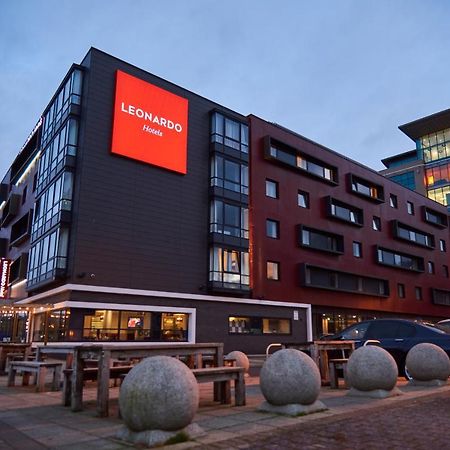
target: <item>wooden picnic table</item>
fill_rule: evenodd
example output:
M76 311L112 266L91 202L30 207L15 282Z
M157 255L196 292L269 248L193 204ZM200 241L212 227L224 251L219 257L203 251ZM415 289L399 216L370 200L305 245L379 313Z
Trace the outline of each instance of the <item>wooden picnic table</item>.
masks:
M187 357L190 361L192 367L203 368L203 356L212 357L213 366L223 366L223 343L178 343L174 344L144 343L114 343L90 344L72 344L37 346L37 359L41 358L45 354L65 354L69 363L68 368L73 368L71 403L72 411L82 411L83 385L83 378L87 360L98 360L97 403L97 411L99 416L105 417L109 415L109 390L110 368L114 359L140 359L153 356L161 355L177 357Z
M0 342L0 373L3 374L5 373L5 369L6 361L8 353L21 353L25 354L31 346L31 343L18 343L4 342Z
M311 357L317 365L321 374L322 384L327 384L330 382L328 358L328 351L341 351L341 358L348 358L355 349L355 343L351 340L316 340L316 341L297 343L283 343L282 348L293 348L302 351L308 351Z

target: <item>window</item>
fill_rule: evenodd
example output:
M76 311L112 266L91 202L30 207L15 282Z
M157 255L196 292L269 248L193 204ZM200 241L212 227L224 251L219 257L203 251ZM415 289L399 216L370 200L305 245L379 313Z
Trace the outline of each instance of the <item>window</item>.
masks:
M376 278L358 274L333 270L327 268L314 266L307 264L302 264L300 274L301 275L300 284L306 287L361 294L379 297L389 297L389 284L388 280Z
M416 300L421 300L423 299L422 288L420 287L415 287L415 296Z
M446 252L446 244L445 240L441 239L440 239L439 243L439 247L441 252Z
M361 242L353 241L353 256L357 258L361 258L362 256L362 244Z
M368 180L363 179L352 174L350 174L350 181L351 191L356 194L367 198L377 202L384 202L384 189L382 186L372 182Z
M449 278L449 269L448 265L443 265L443 271L444 277Z
M379 217L375 216L373 216L372 225L373 230L380 231L381 231L381 219Z
M328 216L334 219L346 222L358 226L363 226L363 210L338 200L331 197L327 197Z
M249 239L248 228L248 208L232 204L219 200L215 200L211 202L210 219L210 232L220 233L226 235L244 238L245 239Z
M278 281L279 279L279 266L280 266L279 262L267 261L266 268L266 275L268 280L273 280Z
M423 212L424 210L424 220L427 222L440 228L446 228L448 225L448 220L447 215L433 210L429 208L425 207L424 206Z
M65 271L67 262L67 256L69 237L69 230L65 228L57 228L56 230L48 234L43 238L34 243L31 248L28 266L27 279L27 286L35 285L44 281L55 279L58 275L58 271Z
M302 191L299 190L298 193L297 201L299 206L303 208L309 208L310 204L309 195L309 193Z
M219 247L214 247L210 249L210 260L209 281L222 283L222 287L227 287L235 289L242 289L249 285L249 257L248 252L240 251L231 249L227 249Z
M67 116L71 104L79 105L81 103L82 73L80 70L76 69L71 73L63 87L62 87L45 114L42 127L41 138L41 142L45 145L51 137L54 132L58 129L60 125Z
M448 306L450 306L450 291L448 290L436 289L432 289L432 300L434 304L438 304Z
M343 340L360 340L364 339L364 336L367 331L369 325L369 321L364 323L356 324L352 326L343 332L341 335Z
M269 197L273 198L277 198L279 197L278 186L278 182L272 180L266 179L266 196Z
M230 147L244 153L248 153L249 144L248 137L248 126L245 124L225 116L217 112L214 112L211 117L211 142L216 142Z
M291 323L290 319L267 318L261 317L244 317L230 316L228 319L229 334L257 335L268 334L281 334L286 335L291 334Z
M400 283L398 283L397 287L398 297L401 298L405 298L405 285Z
M426 163L450 157L450 129L447 129L432 133L421 137L419 141L419 145L423 152L424 160Z
M63 172L56 180L49 185L36 201L35 206L33 223L32 228L32 241L37 239L57 224L61 222L63 211L70 211L72 207L73 173L69 172Z
M414 209L414 204L411 202L407 201L407 210L408 214L413 215L415 214Z
M267 219L266 222L266 236L271 238L278 239L279 237L279 222L271 219Z
M435 273L435 267L433 262L432 261L428 261L427 268L428 266L428 273L433 274Z
M397 252L383 248L377 247L377 262L380 264L399 268L400 269L422 272L424 271L424 260L420 257Z
M416 188L414 173L414 171L409 171L401 174L390 176L388 176L389 179L411 190L415 190Z
M74 118L70 118L65 124L54 136L47 144L40 158L39 164L37 184L36 188L39 194L65 167L69 156L75 156L77 148L78 136L78 123Z
M390 202L390 207L397 209L398 207L398 203L397 196L393 194L390 194L390 199L389 204Z
M27 194L27 186L25 186L22 193L22 205L26 202Z
M277 141L271 138L267 138L265 142L265 157L270 160L274 160L278 163L289 166L299 172L312 177L321 179L332 184L338 184L338 172L336 167L302 152L297 149Z
M211 160L211 177L210 182L211 186L215 186L246 195L248 195L248 167L246 164L227 159L216 155Z
M416 245L425 247L430 248L434 248L435 244L435 239L433 235L422 231L400 222L396 221L392 221L393 229L393 236L397 239L404 240Z
M344 240L343 236L299 225L298 230L299 228L299 244L302 246L312 248L310 249L342 254L344 250Z

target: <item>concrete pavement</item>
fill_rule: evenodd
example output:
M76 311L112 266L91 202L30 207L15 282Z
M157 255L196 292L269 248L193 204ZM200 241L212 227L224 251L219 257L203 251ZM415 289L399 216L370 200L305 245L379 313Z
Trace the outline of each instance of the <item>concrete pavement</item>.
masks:
M372 399L347 397L345 389L333 390L327 387L322 388L319 399L327 405L328 411L295 418L257 412L256 408L263 400L258 383L258 377L248 377L247 382L247 405L243 407L220 405L212 401L212 386L205 384L199 385L201 393L200 407L194 421L205 430L205 434L193 441L164 447L174 450L190 448L209 449L299 449L427 449L434 448L450 448L448 433L450 421L450 385L432 388L410 387L399 379L399 387L404 394L400 396L386 399ZM27 450L40 449L124 449L133 447L116 439L114 435L123 422L117 418L117 404L118 388L111 388L111 418L97 418L95 408L95 383L87 382L84 392L85 408L82 412L74 413L61 405L61 392L34 393L32 386L6 388L6 377L0 377L0 450L13 449Z

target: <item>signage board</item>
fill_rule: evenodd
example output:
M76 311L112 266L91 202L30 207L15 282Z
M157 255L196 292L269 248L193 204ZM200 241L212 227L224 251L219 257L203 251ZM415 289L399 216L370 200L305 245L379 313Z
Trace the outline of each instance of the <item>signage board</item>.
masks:
M10 270L11 260L5 258L1 258L0 261L0 299L4 299L8 298L8 290L9 276Z
M140 79L118 70L116 74L116 86L114 110L112 145L112 153L150 164L183 174L187 174L187 152L188 100Z

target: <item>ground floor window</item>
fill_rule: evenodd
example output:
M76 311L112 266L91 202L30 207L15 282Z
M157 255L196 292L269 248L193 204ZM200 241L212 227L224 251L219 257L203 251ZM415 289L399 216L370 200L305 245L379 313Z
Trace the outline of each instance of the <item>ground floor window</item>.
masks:
M229 334L248 334L252 335L271 334L284 334L288 335L291 334L291 323L290 319L267 318L259 317L241 317L231 316L228 318L229 328Z
M188 341L188 331L189 315L184 313L152 312L117 310L73 310L57 310L35 315L34 328L34 341L46 341L51 342L62 341Z
M0 313L0 342L16 342L18 343L25 342L27 338L28 324L28 313L25 311L18 311L14 309L1 308Z

